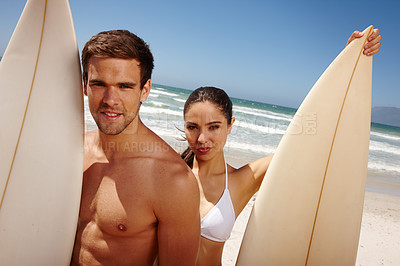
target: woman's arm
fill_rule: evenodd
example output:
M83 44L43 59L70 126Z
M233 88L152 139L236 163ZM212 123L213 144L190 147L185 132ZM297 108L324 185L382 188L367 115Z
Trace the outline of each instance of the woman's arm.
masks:
M268 168L273 157L273 154L265 157L258 159L238 169L236 174L238 178L235 178L234 183L235 183L234 188L240 195L239 200L240 209L241 211L250 199L259 189L264 178L266 172Z

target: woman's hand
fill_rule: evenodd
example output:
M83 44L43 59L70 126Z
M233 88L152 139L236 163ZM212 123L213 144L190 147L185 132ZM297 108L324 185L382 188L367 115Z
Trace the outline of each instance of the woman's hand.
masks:
M380 51L379 46L380 48L381 44L380 41L382 37L379 33L379 29L374 29L372 33L368 38L368 40L365 46L364 47L364 51L363 53L368 56L374 55ZM363 36L364 35L362 32L358 31L354 31L352 35L350 36L346 45L350 44L352 41Z

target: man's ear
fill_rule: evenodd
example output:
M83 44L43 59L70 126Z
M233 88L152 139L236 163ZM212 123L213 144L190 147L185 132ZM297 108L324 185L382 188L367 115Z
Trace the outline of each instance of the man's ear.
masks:
M87 96L87 84L84 83L83 87L84 91L83 91L85 96Z
M140 102L145 102L148 97L150 92L151 86L151 80L149 79L148 78L147 82L146 82L141 90L140 98Z

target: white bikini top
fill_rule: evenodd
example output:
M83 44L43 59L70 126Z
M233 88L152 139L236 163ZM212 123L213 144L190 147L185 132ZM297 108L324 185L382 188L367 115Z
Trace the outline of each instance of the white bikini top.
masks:
M220 242L225 242L229 237L234 225L235 221L235 213L230 194L228 188L228 179L227 166L225 163L225 174L226 172L225 188L223 194L217 203L201 220L201 236L213 241Z

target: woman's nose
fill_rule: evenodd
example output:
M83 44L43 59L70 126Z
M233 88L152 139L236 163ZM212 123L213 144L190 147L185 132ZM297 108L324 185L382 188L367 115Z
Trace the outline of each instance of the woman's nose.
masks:
M198 138L198 142L201 143L206 143L208 139L207 134L205 131L201 131L199 136Z

